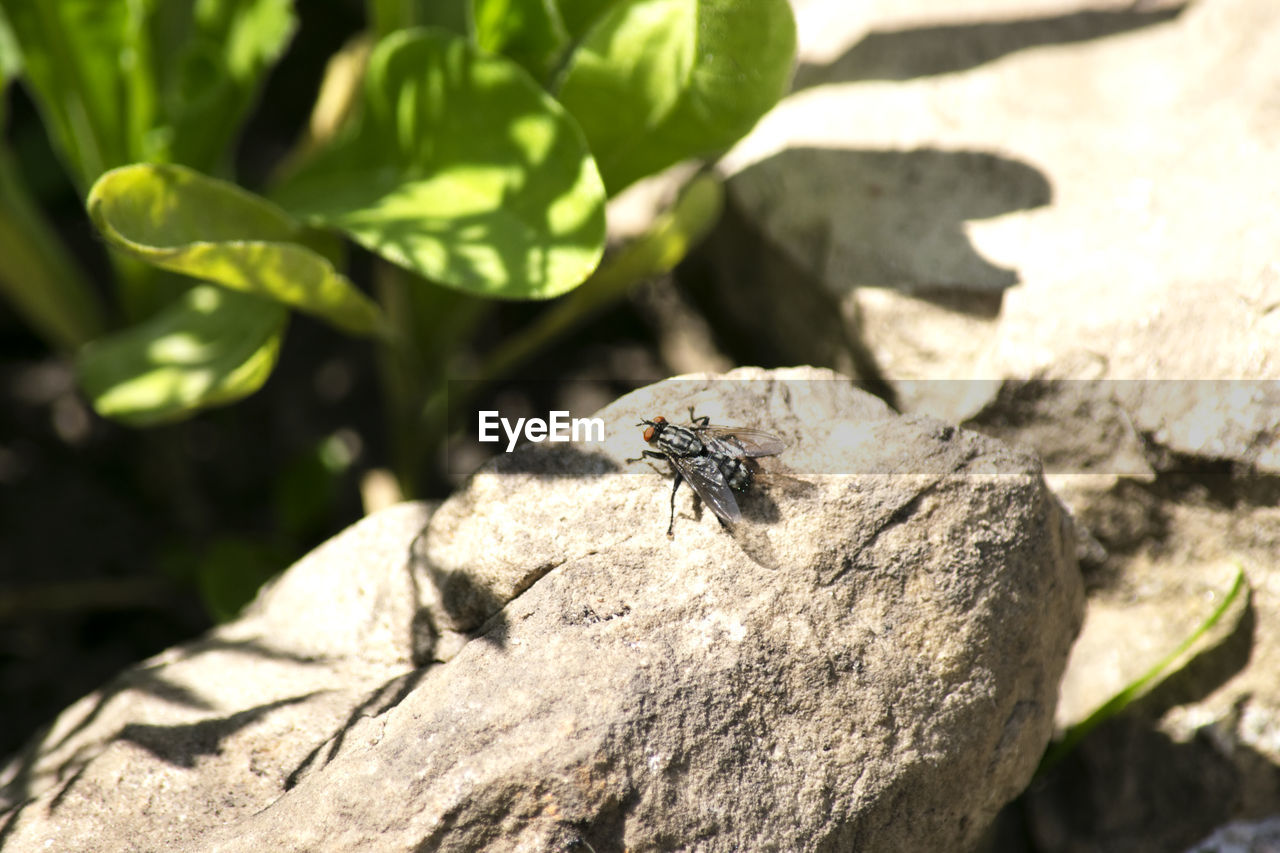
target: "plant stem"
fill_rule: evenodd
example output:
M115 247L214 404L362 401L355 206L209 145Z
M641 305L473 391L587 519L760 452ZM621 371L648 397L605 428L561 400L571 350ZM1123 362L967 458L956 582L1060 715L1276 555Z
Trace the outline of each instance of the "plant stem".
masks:
M380 338L379 361L383 382L393 461L392 466L404 497L418 495L418 481L426 455L436 443L424 440L419 414L427 395L440 392L444 385L443 365L470 335L482 317L492 309L492 302L431 283L391 264L379 264L376 269L376 287L389 329Z

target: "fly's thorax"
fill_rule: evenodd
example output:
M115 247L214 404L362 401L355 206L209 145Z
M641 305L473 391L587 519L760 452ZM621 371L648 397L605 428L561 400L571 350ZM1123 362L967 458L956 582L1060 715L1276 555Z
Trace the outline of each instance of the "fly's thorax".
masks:
M658 448L664 452L679 456L696 456L703 452L703 444L692 430L667 423L659 425L655 432L653 442Z

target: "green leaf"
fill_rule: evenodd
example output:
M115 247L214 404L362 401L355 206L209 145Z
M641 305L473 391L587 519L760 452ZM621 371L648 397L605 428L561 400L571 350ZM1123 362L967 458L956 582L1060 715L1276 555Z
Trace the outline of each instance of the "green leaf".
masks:
M179 301L147 321L122 332L91 343L78 356L79 380L98 414L142 426L180 419L202 408L238 400L260 388L275 364L287 316L285 309L273 302L207 285L193 287Z
M99 333L102 326L102 318L92 290L58 240L54 231L30 196L7 149L0 142L0 290L24 321L56 348L71 351ZM5 90L10 79L21 70L21 57L6 18L0 10L0 129L4 126Z
M128 4L122 0L61 0L52 3L33 0L0 0L0 7L8 17L23 53L25 76L50 135L77 181L84 186L106 167L129 160L128 128L132 111L129 104L127 73L121 62L131 21Z
M1 95L11 79L17 77L21 70L22 62L16 39L8 22L3 12L4 7L0 6L0 93ZM0 125L2 125L4 115L3 111L4 105L0 98Z
M557 5L549 0L472 0L472 15L475 41L482 49L492 53L500 53L519 63L537 80L547 81L559 62L563 52L570 42L570 35L559 13Z
M571 40L578 41L589 31L591 27L612 9L625 4L626 0L557 0L546 0L555 3L559 17L563 20Z
M93 222L114 246L155 266L268 298L313 314L352 334L371 334L381 327L380 309L318 253L301 244L302 226L273 204L230 183L213 179L181 166L140 164L115 169L100 177L89 194L88 207Z
M613 7L592 29L571 57L558 98L581 124L611 196L637 180L687 158L718 153L740 139L786 92L795 53L795 27L788 0L631 0Z
M380 37L398 30L422 26L440 27L459 35L465 35L468 31L469 8L467 0L366 0L366 17L376 35Z
M603 251L605 194L598 173L575 122L519 67L505 58L481 55L463 39L435 29L396 32L379 43L370 59L361 113L346 136L307 164L274 194L283 207L315 224L338 228L372 251L434 281L489 297L550 298L574 288L595 268Z
M91 285L85 279L24 185L9 153L0 146L0 290L28 325L54 347L71 352L102 332L104 324L100 308Z
M157 160L156 153L165 152L165 159L210 172L229 161L232 146L246 113L254 102L266 74L284 52L296 27L292 0L148 0L153 12L147 17L146 42L154 58L150 75L140 82L158 98L153 126L140 130L147 135L142 151L145 155L132 160ZM136 93L139 99L149 97L146 91Z
M85 188L104 170L130 162L178 160L208 170L223 159L265 71L283 51L294 26L290 0L58 0L0 0L0 9L7 14L23 54L26 77L50 135L78 185Z
M723 208L723 187L718 178L704 173L692 180L683 190L672 208L655 217L646 231L611 255L580 288L502 341L479 366L475 375L482 381L490 381L507 375L509 371L591 317L602 308L621 298L638 283L671 271L710 231L719 219Z

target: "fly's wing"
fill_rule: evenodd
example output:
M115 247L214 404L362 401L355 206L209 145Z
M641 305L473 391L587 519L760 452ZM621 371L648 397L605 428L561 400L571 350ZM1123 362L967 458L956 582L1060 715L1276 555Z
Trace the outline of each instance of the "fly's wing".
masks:
M748 457L776 456L786 448L786 444L780 437L757 429L738 427L717 427L706 427L698 432L710 439L725 442L741 451L741 455Z
M724 522L734 524L741 521L741 513L732 491L720 470L712 458L705 456L682 457L674 456L669 458L676 469L690 485L706 505Z

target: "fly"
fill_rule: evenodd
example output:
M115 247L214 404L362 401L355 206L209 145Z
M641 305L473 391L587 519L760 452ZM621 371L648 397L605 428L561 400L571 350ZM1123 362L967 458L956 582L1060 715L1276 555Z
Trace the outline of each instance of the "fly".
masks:
M638 461L644 457L667 460L675 473L671 501L671 511L668 536L673 535L675 499L680 484L686 480L701 499L725 523L731 525L741 521L741 513L733 491L745 492L752 484L755 474L754 458L780 454L787 446L778 436L755 429L739 427L712 427L708 416L697 418L690 407L690 424L674 425L660 415L637 425L645 427L643 439L657 450L642 450L642 456L628 461Z

